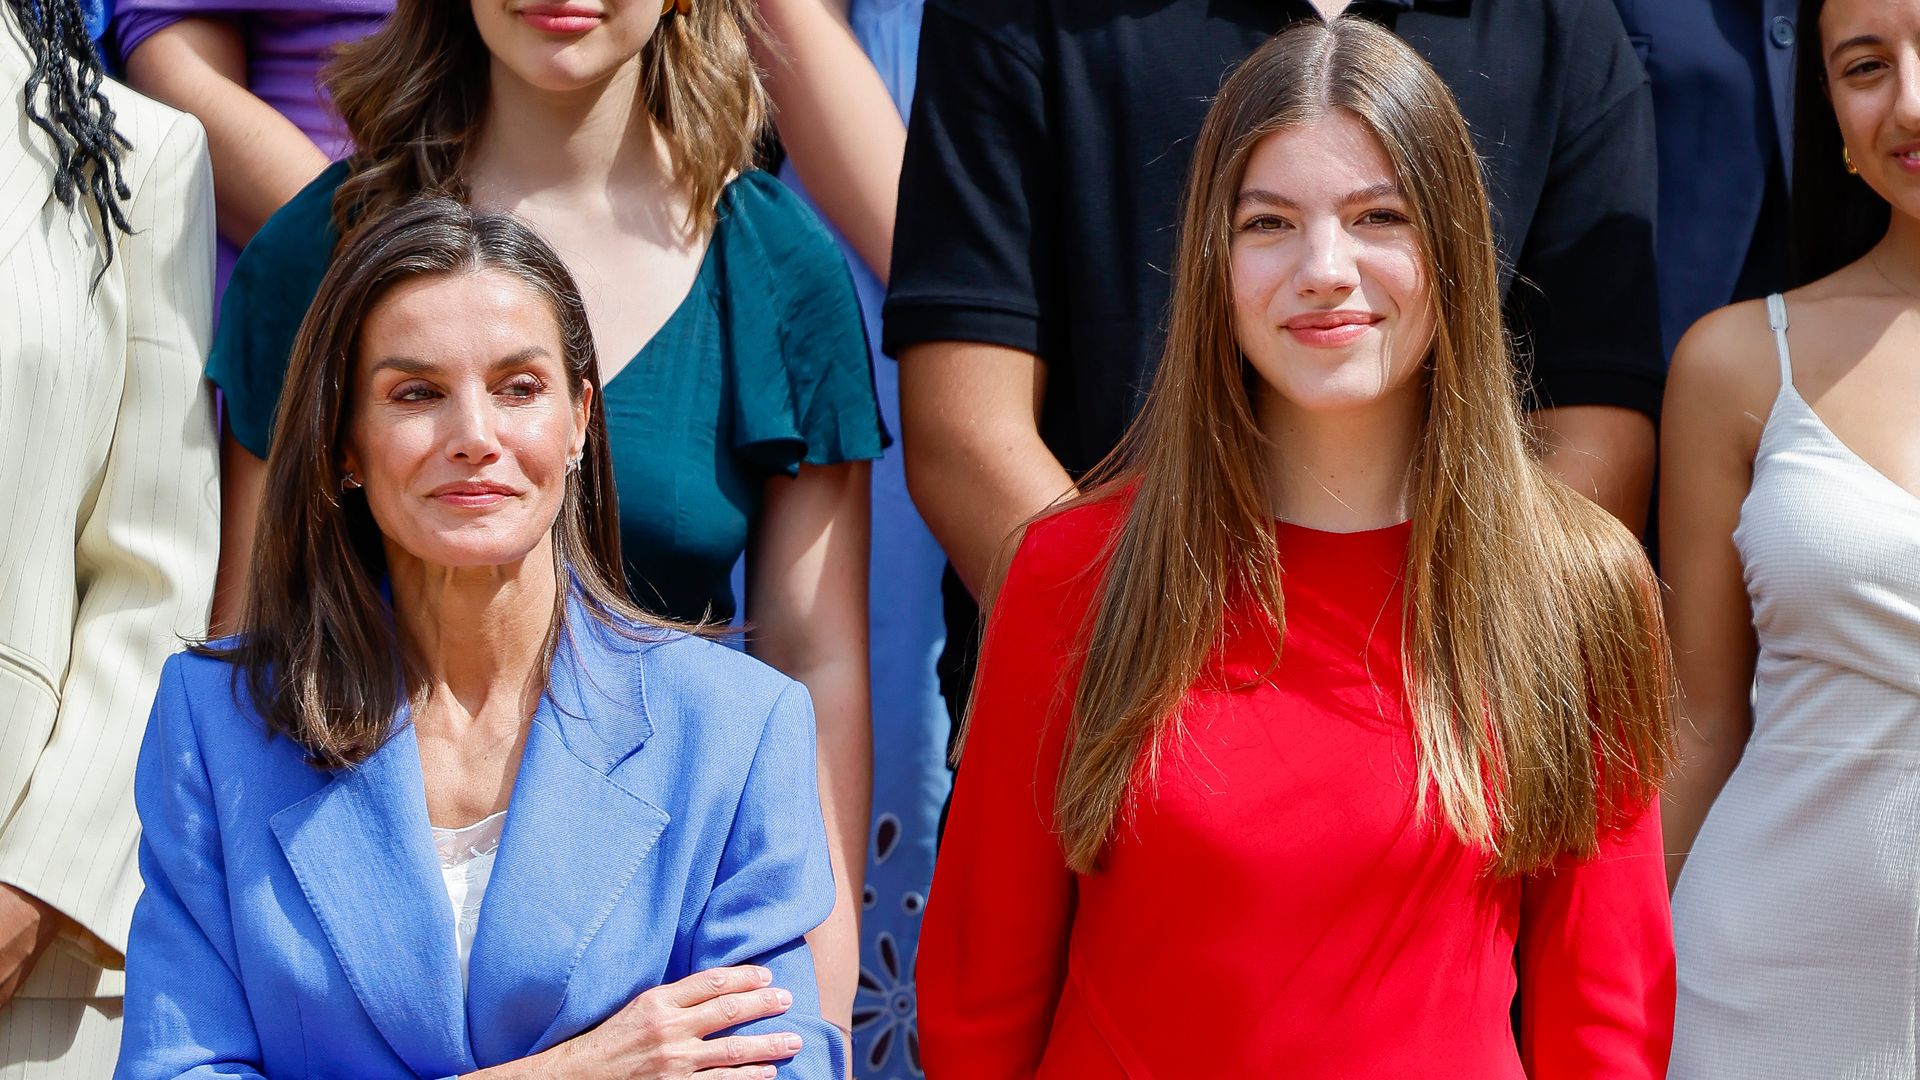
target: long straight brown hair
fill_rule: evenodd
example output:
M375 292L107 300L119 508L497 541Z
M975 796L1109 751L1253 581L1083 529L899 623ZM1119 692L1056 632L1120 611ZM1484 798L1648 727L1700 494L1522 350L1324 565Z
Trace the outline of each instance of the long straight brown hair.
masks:
M396 709L422 689L420 676L403 652L381 585L386 569L382 535L362 494L341 489L345 439L354 406L351 393L361 325L380 300L403 281L492 270L512 275L549 306L559 327L568 392L576 403L597 378L596 354L583 302L560 258L531 228L509 215L480 213L445 197L419 196L349 236L331 265L296 336L267 463L267 477L251 561L249 595L239 636L195 650L234 663L268 729L303 746L315 767L335 769L363 762L393 733ZM647 615L629 601L624 590L618 511L604 412L594 401L580 468L570 476L553 531L557 599L538 670L546 671L567 628L566 603L575 596L598 622L632 638L671 628L696 630Z
M1563 853L1590 854L1618 808L1649 800L1670 756L1670 672L1656 584L1636 539L1602 510L1547 475L1527 438L1501 308L1494 241L1479 162L1458 106L1433 69L1388 31L1356 18L1300 22L1256 51L1228 78L1199 135L1185 198L1167 341L1144 411L1083 501L1132 496L1085 631L1085 655L1056 796L1055 817L1068 864L1089 873L1179 728L1179 704L1218 642L1229 606L1254 601L1272 613L1277 651L1284 609L1260 433L1249 390L1253 375L1233 335L1229 275L1230 215L1252 147L1267 135L1341 110L1360 119L1383 143L1410 204L1432 284L1437 326L1423 377L1428 399L1410 472L1412 523L1404 581L1405 673L1417 746L1417 805L1434 803L1459 839L1489 852L1496 873L1536 870Z
M322 80L354 143L349 176L335 194L332 214L343 237L358 219L379 214L421 191L466 199L465 159L485 119L492 59L465 0L401 0L376 33L341 47ZM732 176L749 167L769 116L767 101L748 43L760 26L753 0L696 0L687 14L666 14L641 53L643 105L665 136L679 180L690 192L690 223L703 230L712 225L719 195Z

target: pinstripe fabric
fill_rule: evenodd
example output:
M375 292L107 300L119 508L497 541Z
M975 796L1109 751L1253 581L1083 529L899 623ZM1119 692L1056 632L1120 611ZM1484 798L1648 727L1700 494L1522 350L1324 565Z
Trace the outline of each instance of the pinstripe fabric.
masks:
M118 997L89 1000L17 999L0 1012L0 1080L99 1080L112 1075L121 1029L122 1001Z
M204 135L196 121L108 83L117 125L133 144L125 162L132 236L119 236L115 261L93 288L102 260L88 221L52 199L52 163L45 135L28 125L17 100L29 60L9 9L0 4L0 85L7 99L0 121L0 512L0 880L49 902L85 930L35 968L20 997L42 1001L119 995L122 976L97 964L123 951L139 882L133 859L137 828L130 789L133 768L161 664L183 636L204 633L218 540L216 449L210 397L201 376L209 335L213 235L211 189ZM0 1079L18 1076L8 1055L25 1045L11 1008L0 1014Z

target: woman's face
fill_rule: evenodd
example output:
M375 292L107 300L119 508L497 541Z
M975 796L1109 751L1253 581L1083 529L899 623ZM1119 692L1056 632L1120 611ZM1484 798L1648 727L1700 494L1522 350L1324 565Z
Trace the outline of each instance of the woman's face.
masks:
M1292 412L1323 413L1350 411L1419 391L1417 379L1432 341L1434 316L1420 238L1384 147L1365 125L1351 114L1337 109L1319 119L1267 135L1252 149L1231 215L1230 267L1234 329L1239 345L1265 386Z
M473 18L483 41L496 62L535 89L561 93L599 85L635 60L660 23L660 0L471 0Z
M1832 103L1848 152L1863 179L1895 208L1908 216L1920 216L1920 0L1830 0L1819 18L1819 36Z
M387 543L426 565L449 568L496 567L516 563L547 541L564 501L568 461L584 451L591 386L584 386L577 402L569 394L559 327L547 302L534 290L503 271L479 271L410 279L381 296L363 322L354 368L345 467L362 483L371 513Z

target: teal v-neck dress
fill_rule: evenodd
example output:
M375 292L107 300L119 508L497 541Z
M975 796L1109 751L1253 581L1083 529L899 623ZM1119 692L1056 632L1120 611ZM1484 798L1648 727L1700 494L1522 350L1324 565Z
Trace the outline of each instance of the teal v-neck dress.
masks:
M771 477L796 475L800 465L826 465L879 458L889 441L878 408L865 329L853 281L835 241L809 209L774 177L749 170L724 189L710 243L690 292L655 336L602 389L618 494L629 589L637 603L659 614L682 619L730 619L736 609L728 578L757 523L765 484ZM294 337L325 272L337 239L329 214L333 194L348 172L336 163L272 217L243 252L228 286L207 372L225 395L228 427L241 445L264 459Z

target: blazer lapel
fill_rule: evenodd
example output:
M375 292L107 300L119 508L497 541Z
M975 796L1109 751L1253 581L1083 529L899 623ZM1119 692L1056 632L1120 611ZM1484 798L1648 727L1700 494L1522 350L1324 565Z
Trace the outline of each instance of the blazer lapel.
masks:
M4 97L4 118L0 120L0 257L9 252L39 215L47 200L51 198L55 167L46 136L30 125L20 96L30 69L30 53L9 5L0 5L0 97Z
M513 1060L575 1033L555 1030L572 973L669 823L669 814L607 774L639 749L651 733L640 685L641 645L619 641L579 613L577 604L570 610L569 635L557 653L549 684L531 725L479 919L470 963L467 1007L475 1060L484 1065Z
M475 1068L468 1045L452 913L431 839L417 742L403 715L394 736L360 767L341 772L328 787L274 815L270 824L314 913L365 1012L401 1060L418 1076L448 1076Z

